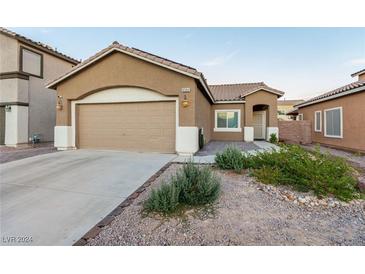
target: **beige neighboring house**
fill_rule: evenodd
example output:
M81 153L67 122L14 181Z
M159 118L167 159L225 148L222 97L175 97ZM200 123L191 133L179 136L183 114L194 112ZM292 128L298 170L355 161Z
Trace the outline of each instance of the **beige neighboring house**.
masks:
M0 27L0 145L14 146L30 142L33 135L38 135L41 141L54 141L54 128L56 121L56 106L57 96L55 91L44 87L46 83L70 70L75 65L80 62L61 53L47 45L29 39L6 29Z
M295 116L288 114L296 108L294 106L303 102L305 101L303 100L298 99L296 100L287 100L283 99L285 100L278 100L278 119L281 120L286 121L295 120Z
M350 75L353 77L358 77L357 81L315 97L297 105L299 120L307 120L311 121L312 127L312 141L318 143L333 147L356 151L365 152L365 69Z
M135 48L131 48L116 42L102 50L47 85L48 88L55 89L60 99L55 130L55 146L59 149L89 148L96 149L109 149L139 151L149 151L169 153L192 154L199 150L203 139L205 144L212 140L252 141L256 139L268 139L271 133L278 133L277 106L277 98L282 96L284 92L271 88L262 82L220 85L209 85L201 72L193 68L155 55Z

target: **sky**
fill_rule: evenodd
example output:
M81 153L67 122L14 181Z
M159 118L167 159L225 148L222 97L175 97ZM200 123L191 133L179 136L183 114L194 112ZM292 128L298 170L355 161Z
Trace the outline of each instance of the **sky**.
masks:
M195 68L203 73L209 84L219 84L249 82L263 82L272 87L285 92L284 99L306 99L355 81L350 75L355 72L365 68L365 28L8 28L14 31L34 40L43 42L72 57L84 60L115 41L131 47L135 47Z

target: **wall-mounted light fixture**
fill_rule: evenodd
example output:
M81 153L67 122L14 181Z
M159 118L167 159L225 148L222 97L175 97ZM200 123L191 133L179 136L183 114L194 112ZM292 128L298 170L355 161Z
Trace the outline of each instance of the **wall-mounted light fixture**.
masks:
M184 95L184 99L182 101L182 106L185 108L189 106L189 102L186 95Z
M57 97L57 102L56 109L58 110L62 110L63 108L63 97L59 95Z
M11 112L11 105L6 105L5 108L6 113L7 112Z

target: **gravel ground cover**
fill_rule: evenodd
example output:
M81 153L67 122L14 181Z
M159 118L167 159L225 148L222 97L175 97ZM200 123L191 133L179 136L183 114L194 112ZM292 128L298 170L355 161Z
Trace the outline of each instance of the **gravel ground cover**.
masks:
M142 205L151 190L169 178L181 165L173 164L159 177L129 206L107 226L106 225L94 239L89 240L88 245L365 245L365 201L354 201L349 204L342 203L331 198L325 201L318 201L309 194L296 193L281 187L277 188L259 183L246 174L237 174L229 172L216 171L222 179L222 192L220 197L214 205L202 208L186 210L175 216L167 217L156 215L146 215L142 213Z

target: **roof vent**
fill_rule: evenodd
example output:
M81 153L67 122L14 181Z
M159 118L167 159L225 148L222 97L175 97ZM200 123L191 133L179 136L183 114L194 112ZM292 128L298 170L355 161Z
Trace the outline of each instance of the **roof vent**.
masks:
M111 44L115 45L119 45L118 41L115 41Z

